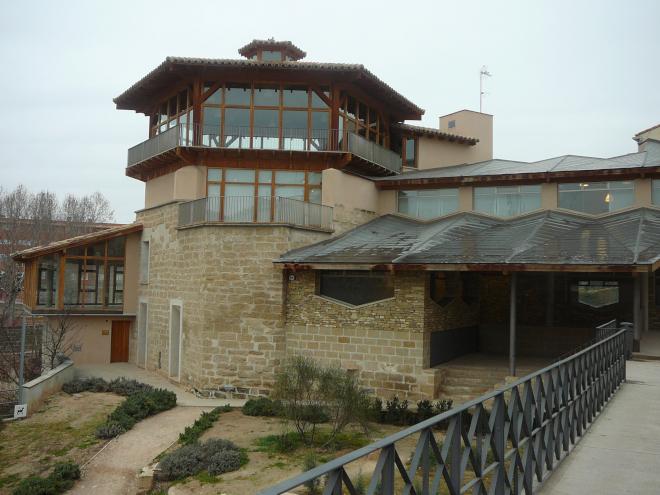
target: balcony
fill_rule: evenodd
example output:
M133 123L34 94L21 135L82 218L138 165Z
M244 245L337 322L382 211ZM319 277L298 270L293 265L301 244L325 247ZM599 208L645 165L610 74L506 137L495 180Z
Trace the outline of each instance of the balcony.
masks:
M310 129L299 129L268 127L233 127L225 126L223 136L197 125L179 124L129 149L128 153L127 168L134 167L151 160L170 158L178 148L194 149L255 150L268 150L307 153L328 153L340 156L347 153L351 155L350 166L359 168L365 172L376 175L393 175L401 172L402 160L400 155L357 134L346 130Z
M185 227L213 223L250 224L265 224L286 225L303 228L332 231L333 227L333 208L321 205L284 197L227 196L223 197L218 196L203 198L179 204L179 214L178 227Z

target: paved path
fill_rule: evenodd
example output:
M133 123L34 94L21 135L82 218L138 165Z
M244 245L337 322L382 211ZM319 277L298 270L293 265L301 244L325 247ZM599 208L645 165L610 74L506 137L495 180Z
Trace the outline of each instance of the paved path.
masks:
M175 407L175 408L139 422L134 428L111 441L83 470L83 477L69 493L77 495L114 495L135 494L137 489L137 474L141 468L150 464L154 458L178 439L179 433L196 420L202 412L211 408L189 407Z
M133 364L127 363L114 363L102 365L75 365L75 377L86 377L90 376L103 378L109 380L121 377L129 378L161 388L173 391L177 396L177 404L182 406L213 407L229 404L233 407L241 407L245 404L245 399L211 399L201 398L186 390L181 386L168 380L167 378L155 372L140 368Z
M627 361L627 375L628 379L584 437L538 493L545 495L568 495L592 493L601 495L616 494L657 495L660 491L660 361Z

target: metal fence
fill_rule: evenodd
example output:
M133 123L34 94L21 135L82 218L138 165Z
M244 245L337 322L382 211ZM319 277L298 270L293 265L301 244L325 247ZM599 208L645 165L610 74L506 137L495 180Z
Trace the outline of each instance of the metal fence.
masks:
M333 208L326 206L284 197L226 196L213 196L179 204L179 226L188 226L203 223L209 223L214 222L229 223L285 224L296 226L331 230L333 226Z
M400 172L402 167L402 156L366 138L348 130L326 129L266 127L250 126L224 126L222 134L216 126L202 126L195 124L179 124L129 149L127 163L128 167L178 147L193 147L239 149L279 150L292 151L340 151L352 153L362 159L396 173Z
M16 388L0 388L0 419L13 417L14 413L14 406L19 403L19 390Z
M339 458L261 492L261 495L279 495L315 480L325 479L324 495L359 494L346 466L351 463L378 452L378 459L366 491L368 495L392 495L396 493L416 495L447 493L454 495L465 493L481 494L529 494L552 472L556 465L580 439L624 380L626 371L625 352L627 330L619 330L606 338L562 360L508 385ZM416 447L409 463L404 462L397 449L397 442L417 436ZM446 432L442 438L439 428L446 425Z

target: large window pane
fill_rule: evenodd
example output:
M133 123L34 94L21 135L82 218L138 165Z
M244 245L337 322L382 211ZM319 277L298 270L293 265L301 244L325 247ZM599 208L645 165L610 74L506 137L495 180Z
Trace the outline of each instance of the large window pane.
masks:
M262 61L282 61L282 53L279 51L273 51L265 50L263 51L262 52Z
M425 219L433 218L455 212L458 208L458 189L450 189L399 191L398 200L398 212L418 218Z
M609 212L632 206L634 202L634 184L630 181L618 181L614 182L603 182L573 183L559 184L559 207L591 214L600 214Z
M250 113L249 109L241 109L227 108L225 111L225 121L224 132L225 146L231 148L249 148L250 144Z
M319 295L356 306L394 297L394 285L392 275L378 272L337 271L319 271Z
M407 138L405 145L405 155L406 157L405 161L405 165L409 167L415 167L416 163L415 156L415 138Z
M119 238L112 239L108 241L107 253L109 257L124 257L124 251L125 237L117 237Z
M300 186L275 186L275 196L278 197L288 198L300 200L304 200L304 187Z
M262 149L279 149L279 137L278 122L279 114L278 110L262 110L254 109L254 116L253 141L253 148Z
M312 90L312 107L315 108L328 108L328 106L325 102L316 92L317 91ZM324 96L329 97L329 93L328 92L324 92Z
M277 171L275 175L275 180L276 184L305 184L305 172L291 171Z
M204 107L203 112L203 124L202 143L206 146L216 147L220 145L221 113L221 109L214 107Z
M226 184L225 188L224 207L224 220L228 222L250 222L254 221L254 186L248 185Z
M243 169L225 169L225 181L230 182L255 183L255 170Z
M280 91L276 88L254 88L254 106L272 106L279 107L279 97Z
M299 88L285 88L283 92L283 103L285 107L295 107L308 108L308 94L307 89Z
M250 106L250 95L251 91L249 87L235 86L228 86L225 91L225 105L231 105Z
M107 305L116 305L123 304L124 280L124 267L123 263L109 263L108 270L108 288Z
M303 150L307 149L308 133L308 111L282 111L282 127L283 143L284 149L293 150Z
M210 104L221 104L222 92L222 88L219 88L213 93L205 100L205 103Z
M474 189L474 210L495 216L504 217L510 217L536 210L541 208L541 189L539 185L528 185L526 186L478 187Z

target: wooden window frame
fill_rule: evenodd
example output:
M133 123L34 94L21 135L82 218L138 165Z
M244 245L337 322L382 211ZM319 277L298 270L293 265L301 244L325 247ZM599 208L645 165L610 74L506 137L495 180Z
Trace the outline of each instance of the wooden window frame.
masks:
M225 199L225 189L227 184L232 185L252 185L253 189L254 205L253 222L260 223L257 218L258 212L258 198L263 196L258 196L259 186L270 186L270 213L269 217L270 221L274 221L276 196L275 191L277 186L303 187L303 202L309 202L310 191L314 189L322 189L322 178L320 183L316 184L310 183L310 174L316 173L321 174L321 171L304 170L258 169L260 168L248 169L229 167L208 167L206 175L206 197L209 197L209 185L220 185L220 197ZM235 170L254 171L254 178L253 182L248 182L226 181L226 170ZM305 174L305 179L303 184L295 183L281 183L276 181L276 174L279 172L297 172ZM220 181L208 179L210 170L220 170L221 177ZM271 172L271 178L270 182L259 181L259 172ZM219 210L220 218L224 218L224 201L220 201Z

